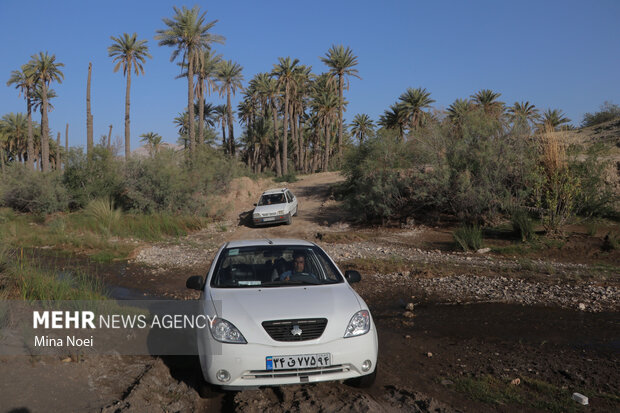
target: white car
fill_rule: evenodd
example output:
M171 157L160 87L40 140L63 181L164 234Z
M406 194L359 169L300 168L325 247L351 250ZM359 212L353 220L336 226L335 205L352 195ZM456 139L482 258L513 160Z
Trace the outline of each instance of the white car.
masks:
M263 225L284 222L290 225L292 222L292 216L296 216L298 211L298 200L289 189L285 188L269 189L263 193L255 207L252 216L252 221L254 225Z
M186 287L201 290L200 310L210 322L208 328L199 330L197 341L201 369L206 382L231 390L335 380L348 380L349 384L362 387L370 386L375 380L378 349L377 331L367 305L349 284L361 280L358 271L348 271L343 275L329 256L316 244L301 240L262 240L231 241L220 248L204 282L201 276L189 277Z

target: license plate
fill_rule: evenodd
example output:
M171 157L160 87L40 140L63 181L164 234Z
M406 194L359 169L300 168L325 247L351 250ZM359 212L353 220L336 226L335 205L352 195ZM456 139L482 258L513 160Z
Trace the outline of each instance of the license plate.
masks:
M274 221L275 219L275 217L270 217L266 218L263 218L263 221Z
M285 356L270 356L266 357L266 370L276 370L291 369L308 368L325 367L331 365L331 355L328 353L323 353L321 354L309 354Z

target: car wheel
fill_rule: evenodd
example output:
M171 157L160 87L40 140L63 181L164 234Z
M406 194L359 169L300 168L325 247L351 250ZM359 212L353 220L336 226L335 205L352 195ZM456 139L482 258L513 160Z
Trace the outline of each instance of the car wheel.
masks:
M376 367L374 372L368 375L363 376L351 379L345 381L346 384L352 387L361 388L366 388L370 387L375 383L377 371Z
M286 224L287 225L291 225L292 223L292 216L290 212L287 217Z

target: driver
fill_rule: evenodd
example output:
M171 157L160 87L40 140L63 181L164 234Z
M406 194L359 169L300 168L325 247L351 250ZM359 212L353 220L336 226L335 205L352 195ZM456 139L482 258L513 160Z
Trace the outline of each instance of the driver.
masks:
M317 280L319 279L313 274L306 271L305 264L305 256L299 252L295 252L293 256L294 264L293 270L285 271L280 276L280 281L287 281L294 280L310 276Z

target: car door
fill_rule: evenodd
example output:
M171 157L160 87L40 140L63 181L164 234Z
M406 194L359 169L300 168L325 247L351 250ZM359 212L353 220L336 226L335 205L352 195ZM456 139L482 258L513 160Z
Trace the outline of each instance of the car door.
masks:
M291 200L291 214L293 215L297 213L298 205L298 201L296 197L294 196L290 190L287 190L287 195Z

